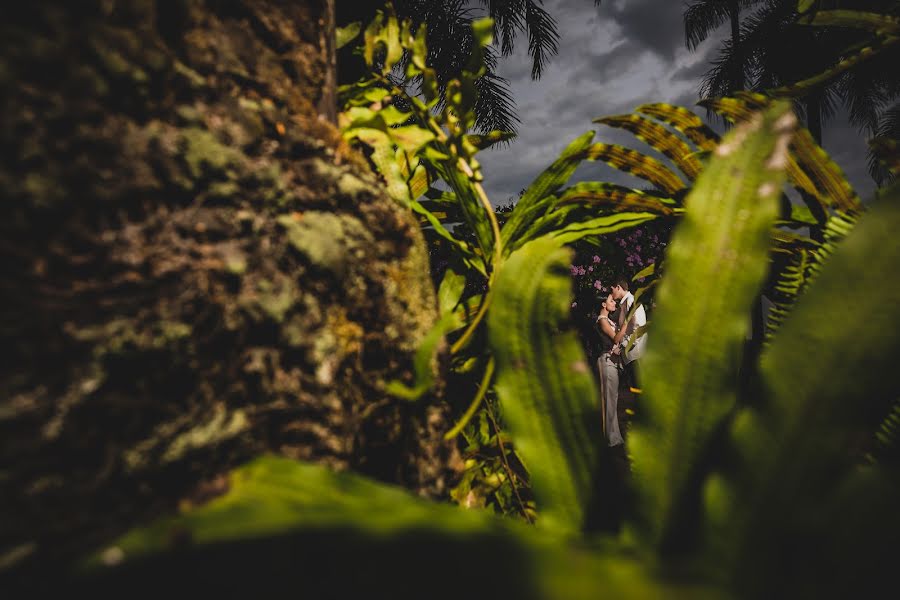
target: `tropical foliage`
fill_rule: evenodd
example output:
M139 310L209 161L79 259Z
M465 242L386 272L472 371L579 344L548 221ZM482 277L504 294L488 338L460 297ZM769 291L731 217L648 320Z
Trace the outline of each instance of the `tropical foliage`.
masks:
M543 0L455 0L436 2L429 0L396 0L393 5L399 18L409 20L413 28L424 28L428 51L425 62L434 69L440 93L444 94L448 82L458 77L465 67L476 41L472 34L472 23L477 14L486 12L494 24L494 36L498 41L498 47L491 46L483 48L485 71L473 82L479 91L474 110L476 126L482 133L497 130L514 133L519 121L507 81L496 73L500 58L512 54L518 37L524 34L527 38L532 80L540 78L552 57L558 53L559 34L556 19L543 7ZM382 2L369 2L368 6L360 7L358 2L339 2L337 6L338 22L348 26L350 18L360 18L360 9L368 22ZM343 69L353 80L358 74L350 54L346 51L341 54ZM408 85L419 85L422 81L413 78L404 82ZM402 73L394 73L400 82ZM600 5L600 0L594 0L595 5ZM352 27L360 26L357 20Z
M441 105L420 32L383 15L365 31L366 56L382 51L389 61L368 80L342 90L349 106L342 119L348 139L363 141L392 195L459 255L440 283L441 323L421 350L420 379L411 386L394 381L393 391L413 402L427 401L434 356L447 351L452 383L468 382L477 391L457 408L472 462L460 504L477 507L491 493L500 509L519 513L536 526L426 501L353 475L266 457L232 473L229 493L201 506L185 506L178 515L131 533L87 562L89 585L128 580L159 586L158 569L189 569L198 582L212 573L221 589L289 587L343 596L384 590L395 597L515 596L528 598L663 597L855 596L875 593L892 582L893 545L900 534L897 421L900 374L892 365L900 350L900 281L891 276L900 260L900 188L893 187L865 208L834 165L798 124L788 102L746 93L707 104L738 124L721 141L688 110L657 103L599 122L627 129L657 149L673 165L622 147L592 142L592 132L579 137L529 186L501 225L482 188L476 153L503 134L471 135L474 81L481 71L476 57ZM676 225L665 252L665 268L641 273L656 285L653 331L645 360L643 405L629 440L634 468L635 508L620 533L596 532L597 514L609 509L608 464L599 438L597 388L571 322L573 244L654 222ZM761 355L749 361L753 386L738 385L749 308L773 277L784 289L782 312ZM640 191L596 182L566 183L583 160L603 160L647 180L653 189ZM407 96L404 111L395 100L406 92L390 82L390 64L408 53L407 74L423 79L423 97ZM489 44L491 23L474 24L480 46ZM325 581L320 573L351 569L354 576ZM806 205L790 201L785 184L803 191ZM498 447L491 464L476 455L492 444ZM791 227L820 231L822 241L791 231ZM248 564L263 581L247 581Z
M900 8L894 0L870 0L847 2L832 0L797 3L793 0L701 0L693 3L685 13L685 27L688 46L693 48L729 14L732 19L732 37L723 44L713 66L704 79L700 92L704 98L717 98L741 89L763 91L771 96L793 98L798 113L804 116L814 139L821 143L823 126L843 107L852 123L870 136L884 136L900 94L900 80L897 76L898 42L896 23ZM890 173L878 164L877 154L873 152L870 171L879 183L889 181ZM739 20L738 13L740 7L749 9Z

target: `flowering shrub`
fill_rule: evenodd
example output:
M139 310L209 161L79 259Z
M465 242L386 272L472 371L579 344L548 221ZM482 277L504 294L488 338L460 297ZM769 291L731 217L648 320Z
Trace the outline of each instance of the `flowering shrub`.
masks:
M575 246L576 252L570 271L573 279L573 289L572 316L580 332L589 356L593 355L598 342L594 325L602 298L609 293L615 280L622 277L632 282L632 291L638 290L647 278L631 279L638 273L653 264L658 264L668 243L671 226L660 222L653 222L603 237L598 244L579 243Z

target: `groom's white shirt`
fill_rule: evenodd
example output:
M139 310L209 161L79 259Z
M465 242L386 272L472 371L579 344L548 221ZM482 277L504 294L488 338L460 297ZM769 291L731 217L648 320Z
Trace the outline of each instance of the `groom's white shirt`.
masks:
M642 357L646 344L647 336L645 332L644 334L638 337L630 351L625 353L625 362L629 363ZM637 307L634 314L635 328L646 325L646 316L644 307L642 304ZM624 308L626 316L634 303L634 295L629 291L619 301L620 310ZM623 339L622 344L626 348L634 334Z

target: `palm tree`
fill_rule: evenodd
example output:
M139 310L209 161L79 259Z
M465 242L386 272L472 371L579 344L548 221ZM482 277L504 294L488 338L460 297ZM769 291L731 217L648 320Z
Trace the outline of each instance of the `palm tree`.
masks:
M494 33L498 46L489 47L486 57L487 73L478 81L479 97L476 105L477 127L482 132L493 130L515 132L519 120L515 113L515 106L507 80L496 74L499 57L509 56L513 52L518 34L528 34L528 51L532 61L531 79L538 79L549 61L558 51L559 34L556 21L543 6L543 0L450 0L439 2L428 0L394 0L393 4L398 17L410 19L415 27L423 25L427 28L427 40L429 51L429 64L436 70L440 83L446 82L458 75L467 62L473 42L470 24L473 19L486 13L495 20ZM386 0L337 0L336 21L339 26L356 21L367 23L371 21L376 11L386 6ZM344 48L339 54L339 79L343 84L358 80L364 73L363 63L352 55L352 48ZM599 5L601 0L594 0L594 5Z
M900 141L900 102L897 102L883 112L875 132L875 136L877 140L886 141ZM879 157L875 151L870 151L869 158L869 172L875 181L880 185L885 185L897 179L896 175L882 165Z
M815 28L797 24L796 2L792 0L758 0L759 8L742 20L740 35L724 43L718 57L701 85L700 95L705 98L727 95L735 90L735 73L742 73L746 89L764 90L794 83L828 70L843 58L845 49L865 40L865 34L850 30L835 28ZM805 117L807 127L817 141L821 143L823 126L835 113L841 105L848 111L851 123L873 135L877 131L881 113L900 90L900 81L893 66L897 58L897 51L887 51L844 75L815 89L797 101L796 106L799 113ZM891 0L864 0L852 4L853 8L897 13L897 4ZM842 2L834 1L829 6L841 8ZM695 16L691 22L698 22Z
M756 4L761 0L696 0L691 4L687 6L684 13L685 45L693 51L708 37L710 33L725 23L729 22L731 32L730 43L736 56L729 74L729 91L743 90L745 80L743 66L743 61L740 57L740 44L741 34L740 17L741 9Z

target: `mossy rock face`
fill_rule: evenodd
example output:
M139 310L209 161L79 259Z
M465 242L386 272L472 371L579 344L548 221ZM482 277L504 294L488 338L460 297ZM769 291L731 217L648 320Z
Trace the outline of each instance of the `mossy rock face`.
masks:
M390 200L360 158L344 145L337 130L317 110L326 77L326 52L321 46L324 1L39 2L18 9L0 25L0 138L6 159L0 165L0 231L6 264L0 277L0 326L7 356L0 366L0 531L0 555L22 562L38 556L67 555L171 506L202 482L260 451L273 451L396 482L433 497L444 493L454 472L455 451L440 438L449 427L445 411L435 399L404 405L384 393L385 380L410 380L413 352L435 321L435 303L423 241L413 216Z

